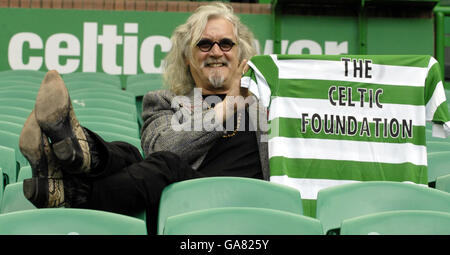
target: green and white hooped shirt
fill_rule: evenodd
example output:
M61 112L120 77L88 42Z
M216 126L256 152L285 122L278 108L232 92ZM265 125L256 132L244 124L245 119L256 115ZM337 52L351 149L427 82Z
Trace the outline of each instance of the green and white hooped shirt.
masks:
M253 57L247 64L251 67L242 79L241 86L249 89L269 109L269 153L271 174L270 181L296 187L300 192L303 199L316 199L319 189L357 181L385 180L394 181L407 181L424 185L427 181L426 122L433 121L433 136L446 137L450 130L450 118L438 63L433 57L418 55L341 55L337 56L317 55L266 55Z

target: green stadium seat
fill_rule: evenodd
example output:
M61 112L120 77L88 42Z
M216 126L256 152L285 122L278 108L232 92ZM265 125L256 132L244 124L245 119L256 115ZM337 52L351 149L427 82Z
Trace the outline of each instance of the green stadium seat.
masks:
M432 130L430 129L426 129L426 139L427 143L431 141L444 142L449 142L450 144L450 137L445 138L435 137L432 136Z
M20 78L27 77L33 77L42 81L46 73L47 72L35 70L3 70L5 71L0 71L0 79L5 79L3 78L11 77L16 78L16 77Z
M450 193L450 174L448 174L446 175L437 177L436 182L436 187L434 187L438 190L444 191Z
M114 141L118 141L127 142L132 145L135 146L143 155L143 152L141 146L141 141L140 139L125 135L126 134L121 134L104 131L97 131L96 133L106 141L110 142Z
M37 93L40 87L40 83L39 85L27 83L13 82L11 83L0 80L0 91L6 90L7 91L24 91Z
M8 184L5 188L1 205L0 210L0 214L8 213L18 211L37 209L24 195L23 190L23 182L15 182L17 183Z
M20 151L19 146L19 134L15 134L7 131L0 130L0 145L3 146L12 148L15 152L16 160L19 163L19 167L29 165L28 161L26 159ZM14 181L18 178L16 174L10 173L14 176L8 176L10 177L10 181Z
M86 121L84 123L83 121L83 126L89 129L94 132L103 131L120 134L120 135L124 135L129 136L133 138L140 139L139 130L136 128L132 128L115 124L109 123L87 121ZM0 126L1 128L1 123Z
M33 91L27 90L28 91L24 91L16 89L4 89L0 90L0 98L13 98L22 99L35 100L37 93Z
M265 181L250 178L228 177L210 177L184 181L172 184L166 187L162 192L158 216L158 228L157 233L162 235L165 222L168 217L188 212L205 209L224 207L254 207L280 210L301 215L303 211L302 203L299 191L290 187Z
M30 178L32 178L32 170L31 166L27 165L29 166L24 166L20 168L17 179L17 182L23 182L23 180Z
M116 118L105 116L92 116L80 115L82 116L77 116L77 118L82 126L84 122L97 122L108 123L122 126L134 129L139 129L137 121L133 121Z
M41 83L42 81L43 80L35 77L29 77L23 76L25 77L6 77L0 78L0 84L11 83L15 83L28 84L32 86L39 86Z
M145 95L146 92L152 90L157 90L162 88L163 81L162 76L161 74L149 73L140 73L142 74L131 75L127 77L126 85L126 89L131 91L131 90L135 92L135 95ZM142 85L137 85L140 89L144 89L142 90L136 90L136 89L132 87L136 85L134 84L145 84L146 82L147 86L148 87L142 87ZM131 84L131 89L130 87Z
M23 118L26 120L30 114L32 110L33 109L26 109L18 107L10 106L1 106L0 109L0 114L5 115L9 115L18 117Z
M48 208L46 209L37 209L13 212L0 215L0 234L3 235L146 235L147 233L144 221L128 216L101 211L84 209L58 208Z
M29 70L7 70L5 71L0 71L0 88L3 84L8 83L29 83L34 85L35 86L39 86L41 83L45 75L45 72Z
M450 235L450 213L434 211L416 210L406 210L402 211L393 211L371 214L344 220L341 226L341 235Z
M16 182L16 176L18 166L18 162L16 162L16 154L14 149L9 147L1 146L0 147L0 167L2 170L2 181L1 183L2 187L6 186L7 184Z
M103 83L116 88L120 89L122 88L121 83L120 77L116 75L111 75L104 73L94 73L80 72L76 72L78 73L63 74L62 77L65 82L65 83L74 82L94 82Z
M128 76L127 81L126 90L134 94L136 98L136 107L138 118L139 128L142 128L143 124L143 120L141 115L143 110L143 98L147 92L152 91L163 89L163 80L161 74L140 74L136 75Z
M435 182L437 177L440 176L447 175L445 174L450 174L450 152L446 151L448 152L435 152L429 153L427 154L428 162L428 183Z
M20 135L21 131L23 127L23 125L12 122L2 120L1 118L0 120L0 130L9 131L7 132L15 133Z
M130 104L134 106L136 102L134 95L128 92L122 90L118 91L107 90L99 89L79 89L81 90L77 90L70 93L70 96L72 100L77 99L102 99L115 100L119 102Z
M217 208L195 211L169 217L166 222L164 230L164 235L323 235L322 227L319 221L313 218L289 212L263 208L233 207L228 207L224 208Z
M126 90L132 93L137 97L140 96L144 96L147 92L152 91L164 89L163 88L162 78L155 78L155 79L133 83L128 83Z
M103 116L120 119L129 121L133 122L137 122L137 121L136 117L131 114L122 112L123 111L118 111L104 108L92 107L88 108L74 108L77 117L80 116Z
M3 171L1 165L0 168L0 198L3 198L4 188L6 185L4 180L4 176Z
M121 102L112 100L104 99L96 99L91 98L87 99L72 99L72 104L74 109L81 108L103 108L117 111L126 113L133 116L134 119L137 119L137 114L136 109L134 105Z
M0 107L6 106L11 107L15 107L25 109L30 111L34 108L35 102L35 100L26 99L22 98L23 99L13 98L0 98Z
M450 151L450 142L449 142L432 141L428 142L427 143L427 153L437 152L446 151Z
M430 210L446 212L450 212L450 194L421 185L409 183L382 181L369 181L363 182L341 185L320 190L317 199L317 211L316 215L323 225L324 233L331 234L336 234L343 220L373 213L398 210Z
M65 84L70 94L71 93L79 90L92 89L99 89L111 91L120 91L120 88L106 84L101 82L89 81L91 82L85 81L66 81Z
M24 122L25 124L26 119L21 117L10 115L0 114L0 120L6 121L9 122L18 124L22 126L23 126Z

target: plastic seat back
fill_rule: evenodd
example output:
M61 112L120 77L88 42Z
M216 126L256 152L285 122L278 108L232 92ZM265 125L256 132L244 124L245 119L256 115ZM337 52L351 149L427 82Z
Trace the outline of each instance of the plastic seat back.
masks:
M25 124L26 119L21 117L10 115L0 114L0 120L7 121L13 123L15 123L23 126L24 122Z
M434 211L416 210L407 210L403 211L394 211L378 213L368 215L354 218L343 221L341 227L341 235L450 235L450 213Z
M323 235L321 223L317 219L293 213L265 208L229 207L225 208L216 208L196 211L172 216L167 219L164 231L164 235Z
M439 152L446 151L450 151L450 142L445 142L433 141L429 141L431 142L427 142L427 153Z
M159 207L157 233L162 235L166 219L171 216L197 210L222 207L256 207L280 210L298 214L303 214L303 210L302 203L299 191L286 186L255 179L234 177L209 177L184 181L172 184L166 187L162 193Z
M0 90L0 98L15 98L22 99L35 100L37 93L33 91L27 90L29 91L23 91L16 89L6 90L8 89L4 89Z
M81 72L77 72L75 73L66 74L62 75L62 77L65 82L65 83L76 82L93 82L102 83L115 88L118 89L122 89L120 77L116 75L112 75L104 73L97 73Z
M86 99L72 99L72 104L74 108L74 109L81 108L103 108L125 113L131 115L135 119L137 118L137 114L136 110L135 105L107 99L97 99L90 98Z
M37 94L38 91L40 87L40 84L21 82L16 82L18 81L11 82L0 80L0 91L15 91L22 92L26 91L27 92L31 92Z
M27 165L29 166L24 166L20 168L17 179L17 182L23 182L24 179L32 178L32 171L31 166Z
M321 222L324 228L324 233L336 233L335 229L338 229L343 220L368 214L379 212L398 210L433 210L437 211L450 212L450 194L441 191L415 184L384 181L369 181L364 182L348 184L327 188L319 191L317 199L317 217Z
M74 108L74 110L77 116L104 116L121 119L130 121L135 122L137 121L136 117L132 114L126 113L122 111L113 110L104 108L93 107L91 108Z
M19 164L19 168L20 167L28 165L30 164L20 151L19 146L19 134L15 134L7 131L0 130L0 145L3 146L12 148L15 152L16 160ZM17 177L16 173L13 177L14 178L13 180L15 181Z
M448 174L446 175L437 177L436 182L436 189L439 190L444 191L448 193L450 193L450 174Z
M0 120L0 130L2 130L17 134L21 135L20 134L23 127L23 125L18 124L14 122L5 121L1 119Z
M5 188L3 198L1 204L0 213L4 214L5 213L34 209L37 209L24 195L23 190L23 182L17 182L12 184L8 184Z
M56 208L48 208L46 209L38 209L14 212L0 215L0 234L3 235L144 235L147 233L144 221L128 216L101 211L82 209Z
M31 111L34 107L35 103L35 100L34 99L14 98L0 98L0 107L6 106L10 107L14 107L21 108Z
M38 80L42 81L46 73L44 71L32 70L3 70L5 71L0 71L0 79L15 78L19 79L23 79L25 77L32 77Z
M428 153L427 157L428 159L428 182L435 182L437 177L442 176L448 174L450 174L450 151L440 151L442 152L438 152Z
M22 107L6 106L1 106L0 109L0 114L5 115L9 115L25 119L26 120L30 114L33 108L29 109L21 108Z
M125 126L123 126L111 123L94 122L90 121L86 121L82 123L84 127L86 127L94 132L103 131L120 134L121 135L125 135L138 139L140 139L139 135L139 131L137 128L133 128Z
M134 129L139 129L137 121L133 121L115 118L107 116L96 116L79 115L77 118L82 126L84 122L99 122L99 121L106 124L113 124L117 125Z
M144 74L131 75L127 77L127 81L126 90L131 92L136 96L141 96L145 95L148 91L158 90L163 88L163 82L162 75L160 74L154 74L142 73Z
M92 89L82 89L74 91L70 94L71 99L73 100L78 99L76 100L89 99L106 99L128 104L135 105L135 99L134 95L131 94L121 90L119 91L104 91Z
M16 182L16 174L18 166L17 165L15 150L9 147L4 146L0 146L0 167L2 170L2 180L1 184L4 185ZM3 178L3 175L6 175L6 178Z

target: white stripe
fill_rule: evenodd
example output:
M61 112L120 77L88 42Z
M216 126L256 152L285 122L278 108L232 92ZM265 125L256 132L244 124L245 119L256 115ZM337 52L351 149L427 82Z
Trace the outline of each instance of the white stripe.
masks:
M270 181L275 183L282 184L292 187L300 191L301 197L303 199L317 199L317 195L320 190L326 188L335 186L340 185L358 182L360 181L348 180L340 180L318 179L292 178L285 175L283 176L271 176Z
M272 137L269 141L269 158L277 156L281 156L289 158L318 159L341 160L364 162L375 162L397 164L409 162L416 165L427 165L427 159L426 146L416 145L409 143L401 143L403 144L343 140L300 138Z
M438 63L436 59L434 57L430 57L429 63L427 69L427 74L431 68L434 64Z
M341 180L319 179L295 178L284 175L282 176L271 176L269 181L276 183L286 185L296 189L300 191L301 197L303 199L317 199L317 195L319 191L325 188L333 187L335 186L348 184L353 183L360 182L362 181L348 180ZM407 183L424 187L428 187L428 185L420 184L415 183L410 181L403 181L403 183Z
M326 99L291 98L285 97L277 97L272 99L269 115L269 120L279 117L290 118L296 118L301 119L303 113L308 113L307 118L311 118L313 114L317 113L322 117L326 114L331 115L350 116L354 116L358 121L362 121L365 116L369 122L374 122L372 118L387 118L389 121L394 118L401 122L402 119L409 120L411 119L414 126L425 126L425 107L421 106L394 104L383 104L381 109L374 105L371 109L366 102L364 107L359 107L359 102L355 102L356 106L352 107L346 106L334 106Z
M436 86L436 87L433 92L432 96L426 105L426 120L429 121L433 120L434 115L436 110L442 103L446 101L445 91L441 80Z
M354 66L352 62L348 62L348 73L345 77L345 63L343 61L296 59L291 59L289 60L278 60L275 62L278 66L280 79L301 79L324 80L331 80L342 81L359 82L389 85L414 86L424 86L428 71L426 67L415 67L372 64L371 67L370 74L372 78L359 78L359 71L356 79L354 76ZM364 77L366 71L363 70L363 77Z
M251 61L248 61L248 65L252 68L255 74L256 79L256 83L253 81L248 84L248 88L260 101L263 105L264 107L268 107L270 103L271 90L267 82L262 74L257 68Z

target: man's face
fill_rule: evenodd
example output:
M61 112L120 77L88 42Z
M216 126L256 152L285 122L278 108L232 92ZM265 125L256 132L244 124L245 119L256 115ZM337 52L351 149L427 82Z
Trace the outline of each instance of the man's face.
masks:
M205 52L196 47L192 50L193 56L193 61L188 63L197 88L203 88L203 94L226 93L230 87L230 78L236 71L239 65L238 52L238 48L235 44L229 51L223 51L218 44L214 44L210 50ZM237 39L234 34L233 29L233 25L227 20L223 18L213 18L208 21L200 39L200 41L205 40L209 40L213 42L219 42L225 39L231 40L232 42L236 43Z

